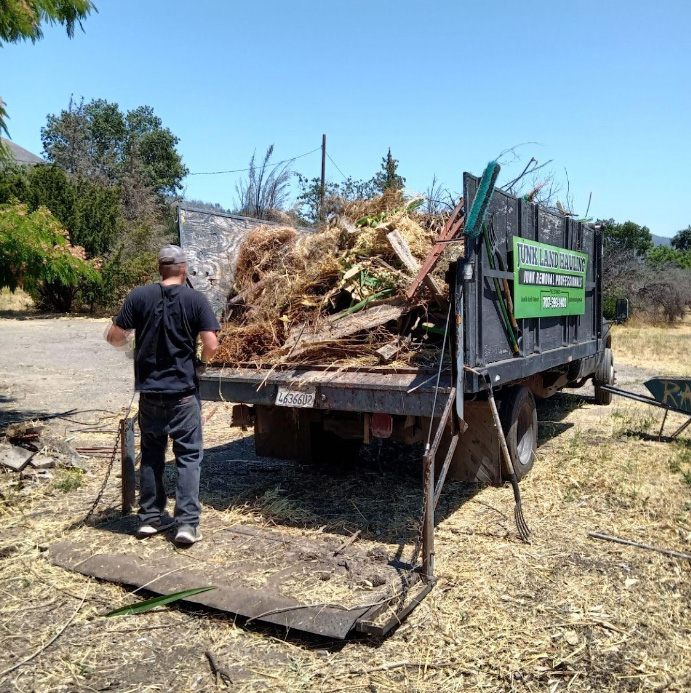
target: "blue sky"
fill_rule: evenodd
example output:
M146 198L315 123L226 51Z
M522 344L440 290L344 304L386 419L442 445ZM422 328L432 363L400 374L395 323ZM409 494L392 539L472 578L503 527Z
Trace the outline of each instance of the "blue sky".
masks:
M685 203L689 188L691 80L690 40L691 3L681 0L609 0L460 2L361 1L227 2L204 0L95 0L98 9L70 41L61 27L47 28L43 41L0 47L0 95L8 105L10 134L15 142L40 154L40 132L47 115L66 108L71 94L117 102L123 110L149 104L180 139L179 150L191 173L244 168L255 149L260 154L273 142L278 160L319 148L322 133L327 133L329 154L347 176L370 178L390 146L410 189L425 190L434 174L452 190L460 190L463 170L480 174L488 161L515 144L533 142L517 149L523 162L504 160L504 181L518 174L531 155L551 165L560 180L567 169L575 211L583 214L592 191L590 215L647 224L653 233L670 236L691 223L691 212ZM187 176L184 195L232 207L237 175ZM316 152L295 162L295 168L310 177L319 175L320 157ZM328 162L327 177L340 181L342 175Z

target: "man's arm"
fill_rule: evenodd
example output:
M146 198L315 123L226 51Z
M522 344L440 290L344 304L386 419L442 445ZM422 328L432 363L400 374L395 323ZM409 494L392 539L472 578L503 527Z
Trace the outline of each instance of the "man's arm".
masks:
M134 318L134 309L132 295L132 291L126 298L118 313L105 335L106 341L114 347L120 349L127 346L128 341L135 327Z
M202 343L202 348L201 359L203 363L207 363L212 359L218 348L219 344L217 335L215 331L201 331L200 335Z
M125 330L113 323L110 327L106 335L107 342L116 348L120 348L126 346L128 338L131 333L131 330Z

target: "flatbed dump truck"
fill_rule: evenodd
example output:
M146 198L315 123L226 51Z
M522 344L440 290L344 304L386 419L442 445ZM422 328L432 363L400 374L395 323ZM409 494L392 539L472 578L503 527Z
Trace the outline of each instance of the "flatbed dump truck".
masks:
M501 446L504 437L518 480L533 467L537 442L536 398L548 397L565 387L578 387L593 379L597 404L609 404L612 395L603 388L615 382L610 335L602 310L602 234L597 227L496 189L487 209L486 224L491 227L491 244L485 233L457 245L461 250L447 273L450 303L447 334L450 357L442 369L334 368L329 365L303 367L287 363L273 368L211 367L200 381L201 399L236 403L238 423L254 425L257 455L288 459L329 462L376 438L386 438L405 443L427 442L423 478L422 564L418 571L428 590L434 582L434 512L445 478L502 486L507 477ZM232 283L233 259L241 241L256 221L228 215L209 214L183 205L178 210L180 242L187 252L192 286L205 293L220 314ZM471 208L481 180L466 172L463 177L465 209ZM504 436L499 435L490 404L490 396L495 395ZM517 328L512 341L509 320Z

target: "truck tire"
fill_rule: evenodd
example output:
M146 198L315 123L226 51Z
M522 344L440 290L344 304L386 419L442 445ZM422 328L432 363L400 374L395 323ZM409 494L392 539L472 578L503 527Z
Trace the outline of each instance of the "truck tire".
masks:
M609 405L612 400L612 393L601 389L603 385L614 385L614 374L613 353L611 348L607 347L604 351L602 359L593 377L595 397L594 395L595 403L599 405Z
M537 415L534 396L528 388L523 386L518 386L508 390L502 398L500 414L500 418L517 480L519 481L533 468L537 446Z

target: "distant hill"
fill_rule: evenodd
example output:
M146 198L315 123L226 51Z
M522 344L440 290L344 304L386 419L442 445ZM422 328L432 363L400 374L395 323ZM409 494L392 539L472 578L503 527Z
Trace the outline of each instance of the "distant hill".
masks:
M183 199L183 204L188 205L194 207L199 210L210 212L231 213L231 210L223 208L219 203L211 203L199 200L189 199Z
M656 235L652 233L652 239L655 246L661 245L670 246L671 244L671 238Z

